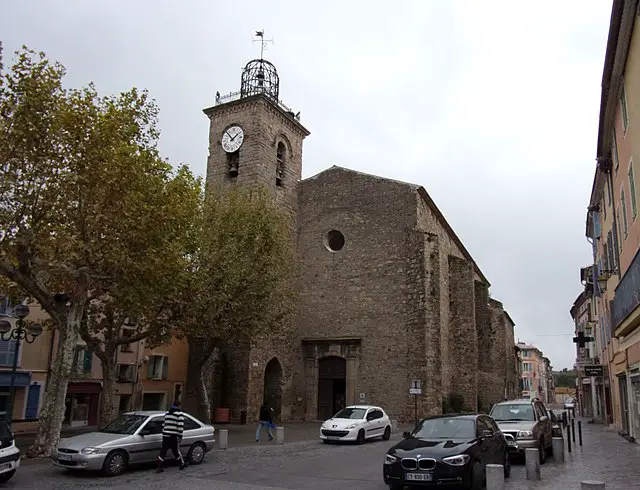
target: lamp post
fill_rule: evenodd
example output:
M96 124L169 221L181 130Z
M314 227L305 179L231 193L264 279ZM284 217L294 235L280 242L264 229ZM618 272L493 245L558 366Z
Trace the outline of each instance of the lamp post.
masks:
M15 381L19 349L22 341L29 343L33 343L38 336L42 333L43 329L40 324L30 324L24 327L24 319L29 315L29 307L25 305L21 304L14 307L14 315L17 319L15 329L8 320L0 320L0 338L5 341L15 340L14 354L11 375L9 400L5 418L8 425L12 427L13 409L15 394Z

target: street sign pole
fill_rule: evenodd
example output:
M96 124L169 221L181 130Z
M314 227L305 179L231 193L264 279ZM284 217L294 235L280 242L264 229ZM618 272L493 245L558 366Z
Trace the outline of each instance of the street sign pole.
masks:
M410 395L414 395L414 414L415 424L419 423L418 422L418 396L422 395L421 384L421 380L413 380L412 385L409 391Z

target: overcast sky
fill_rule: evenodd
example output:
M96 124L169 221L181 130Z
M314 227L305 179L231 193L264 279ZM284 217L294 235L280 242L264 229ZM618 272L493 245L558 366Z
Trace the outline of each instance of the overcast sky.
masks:
M68 67L67 86L78 86L94 81L102 94L113 93L135 87L147 88L160 105L161 151L174 163L187 162L198 175L205 172L208 141L208 121L201 109L213 105L216 91L223 94L238 90L242 66L261 52L252 39L256 29L266 29L265 37L275 39L264 55L279 71L281 99L296 112L301 110L301 122L311 131L304 148L304 178L335 165L424 185L493 286L490 293L503 304L516 323L516 337L541 348L556 368L572 367L575 357L569 309L580 290L579 267L591 263L590 247L584 237L586 212L595 166L600 87L612 0L488 1L423 0L409 1L287 1L265 0L223 1L37 1L3 0L0 18L0 39L4 42L5 67L21 44L45 52Z

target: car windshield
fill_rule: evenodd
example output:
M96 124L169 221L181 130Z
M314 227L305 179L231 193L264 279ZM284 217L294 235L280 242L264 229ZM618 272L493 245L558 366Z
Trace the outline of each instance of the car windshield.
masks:
M493 419L497 421L535 421L533 406L529 404L500 404L493 407L490 414Z
M348 407L339 411L333 418L350 419L364 419L366 411L366 409L360 408L354 408Z
M143 423L148 417L141 415L121 415L99 430L101 432L106 433L128 435L132 435Z
M427 419L420 421L411 433L412 437L420 439L473 439L475 436L475 422L471 419L465 419L455 417L451 418L445 418Z

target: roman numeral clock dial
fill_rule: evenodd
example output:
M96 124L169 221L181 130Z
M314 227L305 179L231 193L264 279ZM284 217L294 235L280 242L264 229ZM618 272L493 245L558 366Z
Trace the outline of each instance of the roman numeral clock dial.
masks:
M244 139L244 132L242 128L237 125L233 125L225 130L222 136L221 143L222 147L226 153L233 153L239 150L243 143Z

